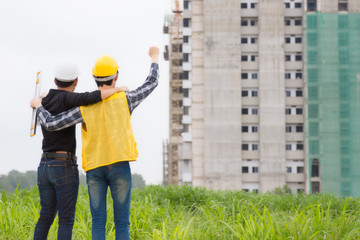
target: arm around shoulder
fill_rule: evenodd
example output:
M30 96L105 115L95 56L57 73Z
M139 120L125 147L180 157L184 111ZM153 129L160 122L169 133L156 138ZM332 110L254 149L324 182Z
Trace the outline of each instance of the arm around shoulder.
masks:
M40 123L46 130L51 131L58 131L76 124L82 122L83 120L80 109L79 107L76 107L69 110L61 113L55 116L51 115L51 113L46 110L43 106L41 106L37 108L38 120L39 118Z
M121 86L123 87L116 87L108 89L102 89L101 92L101 96L102 100L103 100L110 97L111 96L116 93L120 92L129 91L129 89L125 86Z

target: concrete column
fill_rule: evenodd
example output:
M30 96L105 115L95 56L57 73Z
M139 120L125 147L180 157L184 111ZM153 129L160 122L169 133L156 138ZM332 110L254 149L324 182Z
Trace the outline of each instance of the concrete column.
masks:
M205 186L214 189L241 189L241 121L241 70L240 66L241 58L241 46L240 42L241 36L241 11L239 0L204 0L204 95L204 105L205 109L204 116L204 144L205 150L204 155L205 159L204 164Z
M192 40L191 38L192 46L192 150L193 148L192 157L192 182L193 186L204 186L204 57L204 44L203 37L204 39L203 4L203 0L192 0Z
M260 142L260 192L272 191L275 187L282 187L286 182L285 168L286 164L285 144L285 86L284 41L284 5L283 1L262 0L259 3L259 99L259 110L260 122L259 126Z

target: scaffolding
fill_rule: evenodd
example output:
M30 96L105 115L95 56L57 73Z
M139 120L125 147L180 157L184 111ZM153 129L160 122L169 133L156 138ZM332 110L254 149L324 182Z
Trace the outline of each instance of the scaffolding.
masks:
M169 97L170 104L169 105L169 128L168 159L167 184L175 185L179 185L179 163L181 159L182 145L182 138L181 134L183 130L182 122L183 110L183 99L182 82L183 70L182 66L183 56L182 49L183 39L183 35L182 31L183 29L182 10L181 12L179 1L175 0L175 4L172 16L169 17L164 27L164 33L169 33L169 46L165 46L164 58L169 61L170 70Z
M360 153L359 149L360 143L360 14L342 13L322 13L318 12L306 14L306 57L307 83L307 107L306 116L307 138L307 152L310 188L311 192L323 192L334 193L341 196L360 197Z

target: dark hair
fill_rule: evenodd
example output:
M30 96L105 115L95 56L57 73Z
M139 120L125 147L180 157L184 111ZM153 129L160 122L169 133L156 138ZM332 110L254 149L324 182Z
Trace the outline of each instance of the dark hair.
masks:
M95 80L96 83L98 87L103 87L101 86L106 85L111 86L113 82L113 79L106 81L97 81Z
M116 78L117 74L113 79L106 81L97 81L96 79L108 78L109 76L100 77L98 76L93 75L93 76L95 79L95 81L98 87L101 87L105 85L111 86L113 82L113 80ZM118 71L115 73L118 74Z
M66 88L71 86L75 81L76 79L77 81L77 77L74 81L68 82L60 81L55 78L56 85L61 88Z

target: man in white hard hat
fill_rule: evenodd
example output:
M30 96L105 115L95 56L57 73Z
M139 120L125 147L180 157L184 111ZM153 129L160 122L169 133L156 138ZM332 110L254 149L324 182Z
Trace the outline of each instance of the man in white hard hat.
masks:
M43 152L38 169L38 185L40 196L41 211L40 216L35 228L34 239L45 240L55 217L57 212L59 220L58 235L58 240L68 240L72 238L72 232L74 221L75 209L78 192L79 180L79 175L76 160L75 151L76 147L75 132L75 125L65 129L51 133L42 127L43 138L42 147ZM51 114L57 114L75 107L97 103L113 94L122 90L122 88L117 88L100 91L96 91L83 93L73 93L76 87L78 82L79 69L77 64L70 60L64 59L56 66L55 73L55 83L58 89L51 89L47 95L42 100L42 104Z
M149 49L149 54L151 61L150 73L143 84L136 89L125 93L119 93L115 94L106 100L90 106L84 106L70 110L56 116L53 116L41 106L41 102L36 98L32 100L32 106L38 108L39 120L48 130L58 130L83 121L82 134L83 145L82 160L82 165L86 173L92 218L92 240L105 240L105 230L107 214L106 209L106 203L107 189L110 188L113 201L115 229L115 240L129 240L129 224L132 178L129 162L136 160L138 154L131 124L131 112L158 86L159 70L158 62L159 50L156 46ZM105 55L97 59L93 69L93 75L99 89L113 89L118 79L118 66L114 58Z

